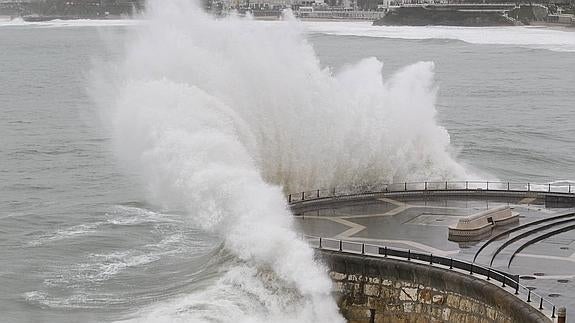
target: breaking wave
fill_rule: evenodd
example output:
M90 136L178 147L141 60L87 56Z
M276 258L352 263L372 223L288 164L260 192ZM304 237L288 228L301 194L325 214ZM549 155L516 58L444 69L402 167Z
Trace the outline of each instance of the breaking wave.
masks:
M473 44L511 45L531 48L544 49L562 52L575 52L575 33L571 31L554 29L546 27L532 26L490 27L464 27L442 26L372 26L371 22L304 22L309 32L333 35L390 38L403 39L441 39L458 40Z
M466 170L449 155L449 133L435 122L435 88L433 84L433 64L424 62L407 67L385 81L381 73L382 63L374 58L368 58L336 74L329 69L322 69L312 47L306 42L303 25L287 15L285 21L271 25L233 17L217 20L209 17L187 0L163 1L150 1L147 23L137 30L123 60L96 67L92 91L110 125L119 159L132 172L136 171L148 189L150 201L167 209L187 214L192 223L223 238L225 248L236 259L219 269L223 272L217 283L189 295L154 305L140 312L137 321L312 322L343 322L331 294L331 283L323 266L314 260L313 251L294 232L292 218L284 197L284 191L339 185L368 186L390 181L466 178Z
M0 19L0 27L26 27L49 28L58 28L81 27L92 27L127 26L135 26L143 24L142 21L135 19L108 19L104 20L90 19L73 19L67 20L57 19L46 21L31 22L25 21L21 18L15 18L13 19Z

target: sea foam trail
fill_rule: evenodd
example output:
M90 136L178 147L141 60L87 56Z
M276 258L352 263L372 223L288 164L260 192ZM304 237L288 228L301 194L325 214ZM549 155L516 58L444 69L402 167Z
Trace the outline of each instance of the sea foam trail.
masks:
M464 27L442 26L373 26L371 22L305 22L306 28L311 32L334 35L391 38L402 39L445 39L458 40L473 44L498 45L508 45L549 50L563 52L575 52L575 32L567 29L561 30L544 27L522 26L500 27Z
M76 19L64 20L58 19L39 22L29 22L25 21L21 18L16 18L14 19L0 19L0 27L26 27L49 28L63 28L86 27L100 27L123 26L137 26L142 24L145 22L135 19L109 19L105 20L85 19Z
M186 0L162 1L149 2L148 23L137 30L135 40L128 46L126 58L114 69L101 68L92 90L110 121L119 158L126 166L140 173L149 190L151 201L172 210L182 210L197 224L223 238L226 249L238 259L221 270L226 272L220 280L208 289L155 306L144 311L138 321L342 322L331 294L331 284L324 267L314 261L312 250L296 236L283 191L346 184L364 187L387 181L465 177L465 171L449 154L449 135L434 122L433 63L421 63L408 67L384 83L380 62L372 58L348 67L336 76L328 69L322 70L312 48L305 40L302 26L292 19L272 26L232 17L215 21Z

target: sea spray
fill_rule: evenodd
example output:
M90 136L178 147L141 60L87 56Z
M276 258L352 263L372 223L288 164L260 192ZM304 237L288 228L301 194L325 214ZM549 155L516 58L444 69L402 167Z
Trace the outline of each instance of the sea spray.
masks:
M138 172L147 186L151 201L168 209L183 210L195 224L222 237L227 250L237 257L237 261L225 268L225 275L210 288L148 309L139 320L161 321L332 322L343 321L331 296L331 284L324 267L314 261L312 250L296 236L284 195L284 191L339 185L363 187L396 180L438 179L465 177L465 171L449 154L449 135L435 123L433 63L420 63L406 68L384 83L379 60L369 58L334 75L330 69L322 69L311 46L306 42L301 24L290 19L272 26L234 17L216 20L201 12L194 4L184 0L150 2L147 23L138 29L135 39L127 47L126 57L111 74L98 78L94 86L95 97L102 105L110 122L118 156L127 167Z

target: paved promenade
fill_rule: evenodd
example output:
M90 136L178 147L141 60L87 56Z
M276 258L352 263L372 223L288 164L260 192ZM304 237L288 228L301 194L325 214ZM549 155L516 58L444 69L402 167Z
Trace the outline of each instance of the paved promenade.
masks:
M391 247L415 250L470 261L477 257L475 262L488 267L493 258L493 268L499 269L521 275L521 282L558 305L567 307L569 317L575 317L575 231L571 230L551 236L520 250L521 247L534 238L548 234L553 231L575 225L575 216L570 216L575 210L571 208L561 207L553 207L545 204L545 199L534 195L501 194L501 196L475 194L471 196L389 194L360 199L349 199L320 204L308 203L304 207L294 206L298 227L307 235L367 243ZM448 240L448 226L457 223L459 218L500 206L508 206L520 214L519 222L502 228L496 228L481 240L466 242L454 242ZM550 219L545 229L542 224L507 234L487 245L478 253L480 249L490 237L523 224L543 219ZM520 235L526 236L506 246L493 257L497 250L506 242ZM560 222L550 218L565 215ZM510 265L509 261L516 252Z

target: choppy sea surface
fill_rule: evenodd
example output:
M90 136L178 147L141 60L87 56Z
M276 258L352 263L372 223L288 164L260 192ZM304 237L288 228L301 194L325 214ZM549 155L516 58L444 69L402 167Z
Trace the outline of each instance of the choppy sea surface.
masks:
M196 227L177 212L165 212L148 202L137 174L119 166L113 153L111 136L87 90L89 77L94 66L124 55L126 37L140 24L129 21L107 22L75 21L30 24L21 22L0 22L0 310L2 322L51 322L114 321L137 317L141 309L207 288L218 278L233 259L221 246L221 238ZM365 23L308 23L304 24L309 42L313 47L322 66L336 73L365 57L376 57L383 62L384 79L408 65L421 61L433 61L437 88L437 122L448 130L454 157L483 178L546 183L575 180L575 32L542 28L371 27Z

